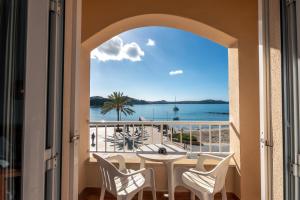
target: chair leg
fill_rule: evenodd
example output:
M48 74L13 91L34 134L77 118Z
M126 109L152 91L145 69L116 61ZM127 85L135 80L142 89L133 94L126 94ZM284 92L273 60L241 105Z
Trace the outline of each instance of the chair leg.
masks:
M222 200L227 200L227 197L226 190L225 186L224 186L221 192L222 194Z
M190 199L193 200L195 200L195 193L191 191L190 195L191 193L191 195Z
M152 192L152 196L153 200L157 200L156 193L156 186L155 179L155 175L152 169L151 174L151 182Z
M100 200L104 200L105 193L106 187L105 189L104 183L101 188L101 191Z
M203 200L214 200L209 197L210 196L205 195L204 197L203 195Z
M153 200L157 200L156 193L156 188L154 186L152 189L152 196Z
M141 190L138 194L138 200L143 200L143 190Z
M205 193L196 193L196 196L201 200L214 200L214 195Z

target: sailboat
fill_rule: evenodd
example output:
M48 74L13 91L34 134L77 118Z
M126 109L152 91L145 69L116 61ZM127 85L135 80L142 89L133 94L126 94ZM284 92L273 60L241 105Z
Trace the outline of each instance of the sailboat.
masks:
M173 108L173 111L175 115L173 119L174 121L178 121L179 120L179 116L178 118L177 114L179 110L179 109L176 105L176 96L175 98L175 104Z

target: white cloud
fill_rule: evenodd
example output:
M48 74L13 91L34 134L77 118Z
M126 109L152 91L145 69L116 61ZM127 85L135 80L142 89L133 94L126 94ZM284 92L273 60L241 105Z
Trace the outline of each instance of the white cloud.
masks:
M173 76L174 75L178 75L183 74L183 70L172 70L174 71L170 71L169 74L169 75Z
M112 38L93 50L92 50L91 54L91 58L94 58L104 62L107 61L112 60L117 61L126 60L124 59L134 62L143 60L142 59L142 58L145 54L144 52L137 43L133 42L124 44L123 39L118 36Z
M149 38L146 44L148 46L155 46L156 45L155 41Z

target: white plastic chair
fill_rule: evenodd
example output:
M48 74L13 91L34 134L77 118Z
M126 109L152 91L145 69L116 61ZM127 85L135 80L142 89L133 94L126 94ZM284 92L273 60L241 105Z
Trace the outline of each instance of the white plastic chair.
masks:
M154 173L153 169L146 169L144 168L136 171L128 169L126 169L124 156L118 155L112 156L105 159L96 154L92 155L95 157L100 165L100 173L102 177L102 184L101 191L100 200L104 200L105 191L107 190L119 200L129 200L133 198L137 193L142 191L145 187L151 187L152 191L153 199L156 200L156 189L155 182ZM119 170L111 163L107 160L117 160L119 164ZM139 195L139 199L141 200L142 196L143 195Z
M175 181L174 187L179 186L183 186L191 191L191 199L195 200L195 195L201 200L213 200L216 193L221 192L222 194L222 200L227 200L225 185L225 181L231 157L235 154L232 153L225 157L226 158L207 154L199 154L197 164L195 168L187 168L179 167L174 169L174 183ZM220 162L211 171L207 171L204 166L204 161L208 159L211 160L216 160Z

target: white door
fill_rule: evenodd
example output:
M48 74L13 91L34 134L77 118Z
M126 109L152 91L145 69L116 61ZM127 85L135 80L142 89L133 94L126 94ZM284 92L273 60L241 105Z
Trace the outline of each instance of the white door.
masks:
M23 158L22 200L26 200L38 199L53 200L60 199L60 190L61 142L62 90L63 56L63 19L63 3L59 0L48 0L44 1L36 0L27 0L27 36L26 55L25 88L24 123Z
M79 134L79 115L80 117L79 108L79 68L81 41L81 0L66 0L65 3L65 44L64 67L64 106L69 107L64 110L64 122L65 127L63 135L64 139L63 144L63 161L62 174L64 183L62 187L63 192L61 198L65 200L74 200L78 199L78 164Z

